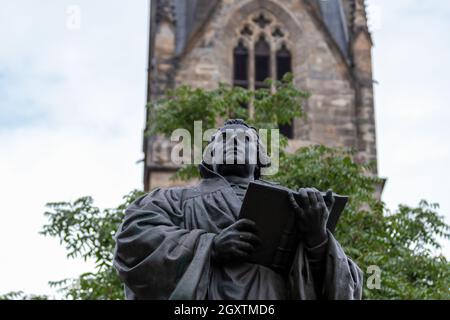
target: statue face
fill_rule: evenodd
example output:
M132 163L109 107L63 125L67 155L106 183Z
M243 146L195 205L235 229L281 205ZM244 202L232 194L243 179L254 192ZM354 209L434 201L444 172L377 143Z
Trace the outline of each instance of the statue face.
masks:
M216 134L213 144L213 151L212 166L214 171L224 176L252 177L257 166L258 136L254 130L241 125L231 125L223 128Z

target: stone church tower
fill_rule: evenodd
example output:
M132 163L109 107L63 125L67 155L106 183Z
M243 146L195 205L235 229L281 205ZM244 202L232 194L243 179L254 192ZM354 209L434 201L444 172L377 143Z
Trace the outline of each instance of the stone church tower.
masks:
M148 101L154 101L168 88L183 84L210 89L215 88L219 82L223 82L252 89L263 85L262 81L268 77L280 79L286 72L293 72L297 87L312 94L304 106L308 119L295 119L292 124L281 128L281 132L290 138L290 148L294 150L301 146L318 143L330 146L342 146L354 148L358 151L358 161L369 161L377 159L371 53L372 41L368 26L364 0L151 0L151 7L148 83ZM145 189L170 185L168 178L176 169L170 162L170 143L158 137L144 137L145 164L144 177Z

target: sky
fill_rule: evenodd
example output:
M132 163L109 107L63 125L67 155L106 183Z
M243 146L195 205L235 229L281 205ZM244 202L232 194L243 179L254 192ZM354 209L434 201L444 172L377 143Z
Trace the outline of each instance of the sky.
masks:
M56 294L47 281L74 277L93 268L93 263L66 258L66 252L57 239L47 238L38 233L46 222L44 215L46 202L73 201L81 196L92 195L98 207L113 207L121 203L121 197L133 189L142 187L142 132L144 125L148 44L148 0L133 1L43 0L38 2L30 0L5 1L0 12L0 193L2 204L0 212L0 294L19 290L36 294ZM369 0L369 13L374 46L374 67L378 156L380 176L389 178L382 198L392 210L400 203L416 206L421 198L441 204L440 211L450 223L450 201L446 179L450 178L450 151L449 147L450 127L449 56L450 2L439 0ZM450 246L446 241L444 252L450 258Z

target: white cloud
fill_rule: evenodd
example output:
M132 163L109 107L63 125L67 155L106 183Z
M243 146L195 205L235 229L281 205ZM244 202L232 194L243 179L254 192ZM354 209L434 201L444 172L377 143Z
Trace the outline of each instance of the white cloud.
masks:
M120 203L121 197L131 190L142 186L142 165L135 162L142 158L141 146L145 111L148 23L148 1L124 5L123 1L39 1L19 1L2 4L0 32L2 47L0 54L0 151L0 192L3 202L0 221L5 226L0 234L0 251L3 257L0 275L0 293L19 290L31 293L53 293L47 286L48 281L78 276L81 272L92 269L92 264L77 260L67 260L65 250L56 239L45 238L37 233L46 221L43 215L45 203L53 201L70 201L85 195L92 195L99 207L113 207ZM82 17L80 30L71 30L66 27L66 7L73 4L81 8Z
M450 130L448 126L450 119L450 103L449 84L450 64L447 57L450 51L450 40L447 35L450 25L447 17L450 12L450 3L442 1L401 0L397 1L371 0L368 4L378 6L382 12L382 19L377 30L373 34L375 44L374 53L374 62L375 78L380 84L375 87L379 162L380 175L389 177L383 197L390 208L395 209L399 203L417 205L420 199L441 203L440 211L450 224L450 201L447 194L447 180L450 176L450 150L449 146ZM450 243L445 240L445 254L450 258Z
M109 139L107 134L96 136L89 133L73 132L62 129L56 130L39 127L35 128L18 129L14 134L0 134L0 142L2 146L2 153L0 157L0 175L3 181L0 185L0 193L3 199L1 220L4 227L0 235L2 258L2 271L0 275L1 291L20 290L37 293L48 292L46 282L76 275L91 268L93 265L65 259L65 250L56 239L47 239L37 233L46 221L43 215L45 203L53 201L72 201L80 196L93 195L97 205L101 207L112 207L120 203L121 197L132 189L140 186L140 168L133 163L138 155L139 141L136 134L134 141L124 135Z

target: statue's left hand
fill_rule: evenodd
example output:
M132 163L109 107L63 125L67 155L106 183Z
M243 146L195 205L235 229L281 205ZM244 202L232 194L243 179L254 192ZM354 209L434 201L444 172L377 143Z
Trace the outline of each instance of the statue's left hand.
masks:
M290 193L290 200L293 208L297 215L298 228L307 246L311 248L316 246L326 241L328 237L326 227L329 215L329 211L321 193L316 188L302 188L299 190L300 198L299 204L292 193ZM332 192L330 189L325 196L332 198Z

